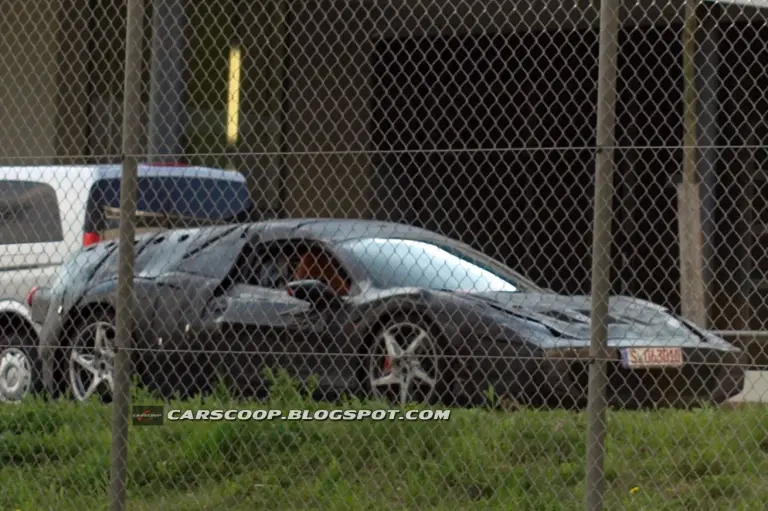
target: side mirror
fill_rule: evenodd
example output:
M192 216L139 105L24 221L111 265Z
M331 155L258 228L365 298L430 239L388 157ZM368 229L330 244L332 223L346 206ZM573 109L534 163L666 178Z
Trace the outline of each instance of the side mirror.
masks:
M337 301L339 297L331 287L323 282L318 280L306 279L308 280L300 280L291 282L286 285L286 290L288 294L300 300L311 303L316 306L327 306Z

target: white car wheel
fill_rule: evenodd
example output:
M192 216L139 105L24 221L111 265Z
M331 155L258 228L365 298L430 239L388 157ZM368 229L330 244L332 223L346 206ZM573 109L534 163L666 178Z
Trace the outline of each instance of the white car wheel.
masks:
M69 355L69 384L73 397L78 401L87 401L96 395L105 400L110 399L113 391L114 351L115 329L111 323L104 321L96 321L87 324L78 331L73 340Z
M24 350L16 347L6 347L0 351L0 402L7 403L19 403L31 393L33 384L33 362Z
M413 402L428 403L435 396L440 378L438 360L435 339L428 329L409 322L405 321L392 323L383 329L376 338L369 358L368 383L375 399L384 400L401 407Z

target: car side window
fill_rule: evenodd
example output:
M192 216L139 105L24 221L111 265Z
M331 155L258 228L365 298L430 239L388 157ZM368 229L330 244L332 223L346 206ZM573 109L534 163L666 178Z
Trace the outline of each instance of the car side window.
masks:
M291 280L295 281L308 279L322 281L333 289L338 295L345 296L349 294L352 286L352 280L343 266L335 256L327 249L318 245L298 247L296 265L294 266Z
M0 245L59 242L63 240L63 229L56 191L50 185L38 182L15 180L2 180L0 184Z
M240 261L233 277L236 282L254 286L276 289L282 289L290 280L292 270L290 248L285 242L269 242L246 248L247 252Z
M351 286L350 278L340 263L327 250L316 244L299 241L282 241L263 245L257 248L244 265L238 280L256 286L277 289L284 289L289 282L307 279L321 280L330 286L338 293L344 295L348 294Z
M258 255L253 267L254 273L252 280L253 284L262 287L277 289L282 289L289 282L291 274L291 260L284 250L277 248Z

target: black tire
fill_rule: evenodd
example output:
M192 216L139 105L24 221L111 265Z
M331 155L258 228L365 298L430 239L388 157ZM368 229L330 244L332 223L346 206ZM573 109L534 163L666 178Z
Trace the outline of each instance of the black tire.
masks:
M26 392L20 396L22 400L28 396L39 395L43 393L44 387L42 376L42 363L38 356L36 336L25 328L17 329L10 326L0 332L0 366L6 354L11 357L15 365L21 356L27 361L30 373ZM18 402L18 399L13 399L11 395L3 395L4 388L0 388L0 403L11 402ZM6 383L5 378L12 375L5 373L10 367L0 368L4 372L0 377L0 386Z

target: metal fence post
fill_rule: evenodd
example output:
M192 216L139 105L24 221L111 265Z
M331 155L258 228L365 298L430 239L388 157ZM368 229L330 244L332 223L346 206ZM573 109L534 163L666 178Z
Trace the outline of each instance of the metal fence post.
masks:
M141 149L139 139L141 124L141 78L144 11L144 0L127 0L126 40L122 142L122 158L123 162L120 199L119 260L116 321L116 353L114 373L114 413L112 435L110 498L112 511L124 511L126 506L128 435L130 396L130 347L134 316L134 295L133 280L135 255L134 250L138 155Z
M589 372L587 445L585 506L588 511L602 510L605 485L603 466L605 453L606 417L606 399L607 319L611 286L610 273L611 268L613 175L614 166L616 82L619 27L619 2L615 0L602 0L600 9L596 139L597 152L596 163L592 274L592 290L590 352L592 361Z
M696 35L698 25L697 0L685 0L685 23L683 33L683 69L684 81L683 104L684 141L683 156L683 177L678 190L678 196L681 279L680 283L681 305L683 316L701 327L707 327L708 312L706 304L706 291L703 276L703 265L702 229L700 187L697 181L697 104L696 66L695 59L697 50Z

